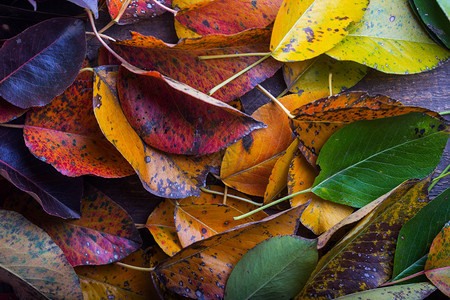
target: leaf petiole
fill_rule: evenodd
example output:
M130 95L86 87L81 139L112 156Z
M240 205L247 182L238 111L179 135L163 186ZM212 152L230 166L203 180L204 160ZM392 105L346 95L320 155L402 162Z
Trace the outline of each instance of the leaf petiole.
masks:
M139 267L122 263L120 262L115 262L115 264L126 268L139 271L148 272L152 272L156 269L154 268L147 268Z
M441 112L438 114L442 115L446 115L450 114L450 111L443 111L445 112Z
M329 86L330 98L333 94L332 87L332 74L330 71L329 76Z
M388 286L397 284L419 276L422 275L426 274L426 272L435 271L445 270L450 269L450 266L446 266L446 267L439 268L428 270L424 270L411 275L395 281L387 282L383 284L380 285L380 287Z
M292 198L298 195L310 192L312 191L312 188L308 188L308 189L303 190L284 197L267 204L249 212L240 216L232 218L235 220L240 220L247 217L252 215L255 213L270 207L277 204L281 202Z
M260 85L259 84L255 87L257 88L267 96L274 102L285 112L288 117L292 119L296 117L295 116L291 114L289 110L285 107L284 107L282 103L269 92L264 88Z
M227 193L226 197L242 201L252 204L256 206L262 206L262 204L248 199L233 195ZM200 190L203 192L217 195L224 196L225 198L225 193L220 192L207 189L203 187L200 187Z
M115 42L116 40L113 38L107 35L106 35L99 33L99 36L105 39ZM88 35L96 36L95 35L95 33L93 32L84 32Z
M97 32L100 34L107 30L108 29L115 24L119 22L120 19L124 13L129 4L130 4L131 0L126 0L122 6L121 7L117 16L112 20L104 27L100 30Z
M175 16L177 15L178 11L172 9L160 3L156 0L153 0L153 2L159 6L161 8L171 13Z
M433 179L428 189L428 191L432 191L431 190L440 180L441 179L449 175L450 175L450 172L448 172L450 168L450 163L443 171L440 175Z
M90 71L90 72L94 72L94 69L89 67L84 68L80 69L79 74L83 72Z
M244 53L228 54L216 55L212 55L198 56L199 59L202 60L214 59L227 58L241 57L252 56L267 56L271 54L270 52L265 52L267 53Z

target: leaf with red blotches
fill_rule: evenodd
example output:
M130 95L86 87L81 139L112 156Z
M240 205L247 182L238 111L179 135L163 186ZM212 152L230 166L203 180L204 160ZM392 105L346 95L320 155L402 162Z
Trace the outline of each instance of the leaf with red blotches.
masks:
M63 94L57 97L47 106L31 110L27 115L24 131L25 144L36 157L54 166L58 171L67 176L78 176L90 174L107 178L122 177L134 174L134 171L129 164L114 147L103 135L94 116L92 105L92 74L83 71L77 78L74 83L65 90Z
M246 224L195 243L184 249L172 257L158 265L155 271L159 279L171 290L181 295L193 298L224 298L225 284L233 268L240 258L252 248L261 242L273 236L291 235L295 233L298 228L298 219L302 212L305 206L300 206L269 217L261 221Z
M176 45L168 44L151 36L145 36L132 31L132 40L119 41L111 43L111 47L122 57L135 66L149 70L155 70L169 77L186 84L202 92L206 93L225 80L259 60L261 57L248 56L242 57L200 60L197 56L206 55L215 55L241 53L267 52L270 29L253 29L232 36L218 35L213 35L197 38L183 39ZM269 57L216 92L213 96L221 101L228 102L244 94L266 79L272 77L282 64ZM114 62L111 57L110 63Z
M22 132L15 128L10 128L0 127L0 175L7 179L17 187L31 195L43 208L48 214L65 218L80 218L80 206L83 184L83 178L70 178L61 174L49 165L35 158L29 151L25 145Z
M172 5L180 11L176 14L175 19L183 26L199 35L222 34L235 34L253 28L263 28L271 24L275 19L282 0L277 0L273 1L267 0L224 0L208 1L202 0L198 1L174 0Z
M142 241L133 221L126 211L101 192L86 184L81 204L81 210L82 216L77 220L63 220L59 218L48 216L27 194L13 194L3 202L3 208L17 211L47 232L61 249L72 266L83 265L94 265L105 264L122 259L140 247Z
M154 0L133 0L128 6L123 13L123 14L118 22L120 25L124 24L128 24L137 22L160 15L167 11L163 8L156 4ZM115 19L119 14L124 2L123 0L107 0L106 2L111 19ZM158 0L159 3L167 7L171 7L172 0Z
M122 66L119 70L117 86L121 106L128 121L145 143L157 149L171 153L189 155L201 155L213 153L223 149L240 139L254 130L266 126L261 122L257 121L245 114L226 104L183 84L166 77L155 71L151 71L144 74L134 74Z
M19 117L24 114L27 110L28 109L23 109L13 105L8 102L2 98L0 96L0 123L5 123L15 119Z

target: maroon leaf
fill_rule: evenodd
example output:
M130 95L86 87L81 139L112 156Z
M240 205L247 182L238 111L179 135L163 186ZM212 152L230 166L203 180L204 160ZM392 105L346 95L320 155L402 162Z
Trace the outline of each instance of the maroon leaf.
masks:
M69 18L54 18L40 23L29 28L20 34L6 41L0 50L0 96L10 103L22 108L28 108L34 106L42 106L48 104L56 96L60 94L74 81L83 62L86 51L85 35L83 22L77 19Z
M25 145L22 134L22 130L0 127L0 175L6 178L17 187L31 195L43 208L48 214L64 218L80 218L80 205L83 183L82 178L70 178L62 175L49 165L35 158L29 151Z
M28 110L20 108L11 104L0 97L0 123L5 123L15 119L25 113Z
M163 151L177 154L202 155L216 152L227 147L256 129L264 127L263 123L255 120L232 107L224 103L185 85L153 71L138 75L129 71L122 66L119 71L118 92L122 108L130 124L147 144Z

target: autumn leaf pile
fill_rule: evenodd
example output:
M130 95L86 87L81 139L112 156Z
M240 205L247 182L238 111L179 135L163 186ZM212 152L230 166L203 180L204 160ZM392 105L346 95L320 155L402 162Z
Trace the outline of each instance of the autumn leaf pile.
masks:
M449 59L449 6L438 0L428 7L419 0L262 0L246 1L225 0L121 1L69 0L88 12L75 18L36 14L40 21L2 42L0 56L0 283L8 284L19 299L183 299L290 299L371 297L386 300L392 294L407 299L423 299L437 290L450 297L449 222L448 189L430 202L428 192L448 171L437 177L433 173L442 156L449 134L448 123L439 112L416 106L407 106L386 96L347 90L361 80L370 68L393 74L413 74L437 68ZM130 39L121 40L98 33L95 17L107 11L117 25L134 24L164 13L172 17L179 42L174 44L132 30ZM270 101L249 114L240 98L255 88ZM260 85L282 68L286 89L281 95L272 95ZM86 45L94 42L85 31L89 23L101 44L96 61L86 59ZM137 207L144 212L145 224L137 224L123 207ZM7 10L25 12L6 4Z

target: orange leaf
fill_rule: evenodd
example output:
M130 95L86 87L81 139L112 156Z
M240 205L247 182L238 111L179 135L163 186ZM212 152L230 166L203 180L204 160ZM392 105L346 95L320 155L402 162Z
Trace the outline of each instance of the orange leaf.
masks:
M152 0L133 0L128 6L125 10L123 14L118 23L119 24L127 24L134 23L142 21L146 19L153 18L166 12L166 10L162 8L158 5ZM106 2L111 19L115 19L118 15L125 1L123 0L107 0ZM158 2L166 6L170 7L172 0L158 0Z
M450 243L449 239L450 233L450 222L447 222L446 224L434 239L431 246L425 266L425 273L428 279L442 292L448 297L450 297L450 257L449 253L450 249Z
M298 225L298 218L305 206L300 206L269 217L261 221L243 225L233 229L193 244L162 263L155 270L159 279L166 284L168 288L177 293L188 297L197 298L224 298L225 284L231 272L235 265L244 254L259 243L273 236L290 235L296 232Z

